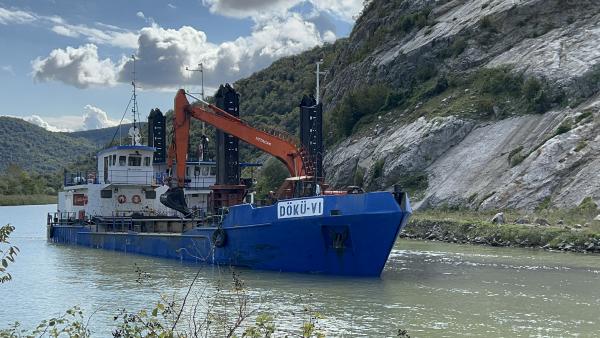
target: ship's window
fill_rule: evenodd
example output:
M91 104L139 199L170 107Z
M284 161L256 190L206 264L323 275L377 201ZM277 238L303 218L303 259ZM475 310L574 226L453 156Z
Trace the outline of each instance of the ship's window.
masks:
M202 176L208 176L209 174L209 167L207 166L202 166Z
M116 154L113 154L112 157L112 162L113 164L111 165L116 166Z
M144 156L144 166L150 166L151 160L150 162L150 157L146 156L145 158Z
M201 169L200 168L202 167L198 166L194 166L194 176L199 176L201 171L200 171Z
M126 156L119 156L119 166L125 166L126 164Z
M134 155L130 155L128 159L128 165L131 166L141 166L141 156Z
M215 176L216 174L216 168L215 166L211 166L210 169L210 176Z
M108 160L107 162L109 166L112 166L113 165L112 160L112 156L109 155L107 158Z
M109 166L109 158L111 157L105 156L104 159L104 164L105 166Z
M186 166L186 168L185 175L189 177L190 175L189 171L190 167Z
M156 191L152 190L148 190L150 191L146 191L145 194L146 199L155 199L156 197Z
M104 190L101 190L101 198L112 198L112 190L108 189Z

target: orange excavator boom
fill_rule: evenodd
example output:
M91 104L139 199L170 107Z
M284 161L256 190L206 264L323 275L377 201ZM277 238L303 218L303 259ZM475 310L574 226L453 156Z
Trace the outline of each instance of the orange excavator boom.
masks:
M238 118L213 105L201 100L202 105L191 106L184 90L180 89L177 93L174 104L174 116L173 125L175 141L171 145L168 158L169 169L173 165L173 154L176 160L177 186L183 188L185 180L185 167L188 151L190 123L191 117L205 122L224 132L232 135L243 141L256 147L277 158L284 163L292 177L312 176L313 173L309 164L308 155L302 148L297 146L293 141L284 138L255 128Z

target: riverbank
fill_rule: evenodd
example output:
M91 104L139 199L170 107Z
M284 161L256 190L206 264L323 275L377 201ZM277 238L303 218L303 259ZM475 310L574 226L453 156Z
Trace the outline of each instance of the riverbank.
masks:
M57 195L34 194L32 195L0 195L0 206L30 205L57 204Z
M577 252L600 253L600 222L584 217L578 220L584 224L574 223L567 223L561 219L551 223L545 218L520 216L516 213L504 214L505 224L498 224L490 221L493 216L486 213L425 211L421 212L417 211L400 234L400 238L432 240L445 242L510 247L525 247Z

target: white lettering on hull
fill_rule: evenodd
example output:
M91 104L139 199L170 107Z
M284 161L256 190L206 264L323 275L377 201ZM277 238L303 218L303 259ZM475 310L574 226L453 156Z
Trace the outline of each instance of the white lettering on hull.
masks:
M298 200L279 202L277 205L277 211L278 219L293 218L298 217L319 216L323 214L324 204L323 198L314 198L310 199Z

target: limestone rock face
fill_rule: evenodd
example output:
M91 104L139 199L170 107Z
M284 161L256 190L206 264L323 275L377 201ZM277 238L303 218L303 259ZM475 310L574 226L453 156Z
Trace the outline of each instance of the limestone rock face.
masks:
M358 21L347 43L347 50L341 52L328 75L323 95L324 111L330 110L340 102L345 94L363 85L385 84L391 88L407 88L414 81L418 68L424 65L434 65L438 72L469 73L485 67L490 68L508 66L518 73L544 80L550 86L564 92L567 98L565 103L543 114L520 114L501 117L498 107L492 107L497 118L485 119L466 118L459 114L409 120L403 119L413 108L400 112L373 131L358 133L330 148L325 158L326 177L333 186L361 185L368 190L389 189L397 182L419 191L413 198L415 207L464 206L481 209L504 208L532 209L543 202L556 207L575 207L587 196L600 205L600 48L600 0L569 1L555 0L462 0L440 1L429 0L407 1L398 6L390 2L375 0ZM388 37L357 61L348 61L371 40L377 38L378 27L403 21L407 13L416 13L430 8L427 26ZM464 44L459 56L442 59L438 56L459 40Z

